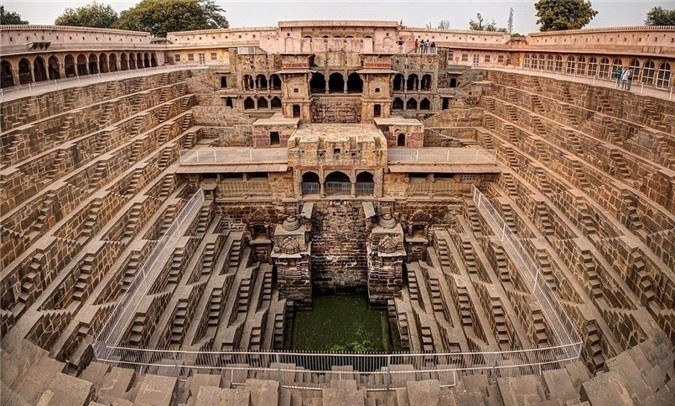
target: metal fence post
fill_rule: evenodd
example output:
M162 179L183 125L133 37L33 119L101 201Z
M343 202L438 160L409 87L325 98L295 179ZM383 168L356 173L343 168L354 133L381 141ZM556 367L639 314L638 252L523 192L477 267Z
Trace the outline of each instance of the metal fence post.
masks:
M387 355L387 391L389 391L391 383L391 355Z

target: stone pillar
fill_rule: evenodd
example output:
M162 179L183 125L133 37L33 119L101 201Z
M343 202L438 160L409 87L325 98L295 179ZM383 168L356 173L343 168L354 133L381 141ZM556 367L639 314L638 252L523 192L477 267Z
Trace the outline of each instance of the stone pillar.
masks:
M407 254L404 247L404 235L402 227L392 216L389 207L383 207L379 222L371 231L367 244L368 276L367 280L369 301L374 304L386 304L387 300L391 299L402 289L403 281L403 263Z
M311 244L309 240L311 229L311 221L302 221L297 214L297 207L292 207L289 214L282 224L277 224L273 238L274 246L270 255L277 269L277 283L281 297L293 301L297 307L311 307L312 301L311 250ZM302 215L311 217L312 206L309 202L303 206Z

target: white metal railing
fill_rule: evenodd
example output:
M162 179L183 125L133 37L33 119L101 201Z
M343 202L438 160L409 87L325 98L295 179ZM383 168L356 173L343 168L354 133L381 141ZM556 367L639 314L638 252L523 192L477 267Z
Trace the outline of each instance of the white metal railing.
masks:
M497 159L486 151L478 149L460 148L437 148L423 148L419 149L409 148L392 148L387 151L388 155L388 163L442 163L459 164L482 163L495 163Z
M165 263L169 260L178 241L186 231L192 221L199 212L205 198L203 189L199 189L189 200L162 238L158 241L155 247L136 274L132 282L111 313L109 317L96 339L97 345L95 349L104 351L96 353L97 357L109 357L107 350L119 345L125 334L130 322L134 316L139 305L157 278Z
M318 182L303 182L301 183L302 195L306 195L319 194L320 192L320 183Z
M540 265L529 254L518 238L508 226L486 197L474 186L472 190L473 199L479 211L481 211L496 236L500 239L505 251L513 262L520 275L532 293L536 297L552 331L557 341L562 345L569 345L574 349L576 345L581 346L581 339L576 331L572 322L553 291L549 287L545 280Z
M93 344L94 352L98 361L134 369L142 374L153 368L172 369L177 376L200 371L226 373L244 373L246 377L262 377L281 380L285 386L300 386L307 389L321 389L317 385L295 382L295 372L300 371L314 375L317 383L320 377L356 379L360 382L372 382L360 377L378 375L377 383L364 384L367 390L384 390L404 386L406 381L421 379L439 379L447 386L453 385L458 375L485 374L497 377L539 373L543 370L559 368L566 363L577 360L580 356L582 343L570 320L555 295L544 281L540 270L486 198L474 187L473 198L497 236L501 238L507 253L515 263L528 286L539 301L550 328L555 346L501 351L438 353L412 353L370 354L288 352L280 351L222 351L211 349L207 344L198 350L151 349L120 345L120 339L130 318L135 312L135 308L127 309L140 301L138 292L144 293L162 267L156 259L164 256L153 253L135 279ZM183 224L199 209L199 200L195 194L181 214L188 213L182 221L177 221L171 226ZM155 251L164 253L168 242L180 234L181 226L169 232ZM349 182L326 182L338 184L341 192L348 192ZM352 366L352 371L336 371L335 366ZM308 185L315 182L304 182Z
M31 83L4 88L0 88L0 101L2 101L5 95L10 95L20 97L42 93L60 88L63 85L75 83L79 86L92 84L113 79L121 79L128 77L144 76L168 71L183 70L187 68L181 66L167 65L131 70L118 70L113 72L90 74L53 80L49 80ZM26 91L26 94L18 94L19 91ZM55 89L49 89L50 86Z
M288 153L286 148L248 148L226 147L210 147L184 151L180 151L179 156L179 160L181 164L194 165L245 163L287 163Z
M326 195L351 195L351 182L330 181L326 181L324 186Z
M358 180L355 184L355 192L357 196L372 196L374 193L374 189L375 185L374 182L358 182Z

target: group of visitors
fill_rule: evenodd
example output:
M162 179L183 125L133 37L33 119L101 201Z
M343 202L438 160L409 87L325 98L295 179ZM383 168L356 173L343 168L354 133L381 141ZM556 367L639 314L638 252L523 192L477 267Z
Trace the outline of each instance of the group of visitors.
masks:
M435 53L436 51L436 46L435 42L431 42L428 40L422 40L421 42L417 39L415 39L415 53Z
M614 74L614 78L617 83L617 88L624 89L630 91L633 79L631 69L627 67L618 67Z

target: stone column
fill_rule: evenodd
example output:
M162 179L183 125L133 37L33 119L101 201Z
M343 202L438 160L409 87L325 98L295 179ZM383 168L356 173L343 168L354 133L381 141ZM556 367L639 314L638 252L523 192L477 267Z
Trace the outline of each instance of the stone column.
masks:
M294 212L286 218L283 223L276 226L274 237L274 245L271 256L277 269L277 282L281 297L293 300L297 307L311 307L312 301L312 290L311 261L309 235L311 229L306 225L312 222L302 222ZM308 210L303 209L303 215L308 211L311 218L311 206Z

